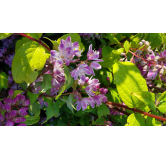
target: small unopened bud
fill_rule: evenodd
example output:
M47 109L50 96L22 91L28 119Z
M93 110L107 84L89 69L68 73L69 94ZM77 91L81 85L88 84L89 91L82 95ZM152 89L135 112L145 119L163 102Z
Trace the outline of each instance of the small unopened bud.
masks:
M9 97L11 97L12 98L14 94L14 92L11 88L8 93Z
M14 123L11 119L7 121L6 126L14 126Z
M143 52L141 50L137 50L136 52L137 54L141 54Z
M31 105L30 104L30 100L28 99L25 101L24 101L22 105L25 106Z
M7 111L5 114L5 119L7 119L8 120L10 116L10 115Z
M143 44L143 42L140 42L139 45L142 46Z
M161 58L158 56L155 57L156 61L157 60Z
M121 56L125 56L126 54L125 53L121 53Z
M18 118L13 118L13 121L16 123L20 123L20 117L16 117Z
M22 102L26 101L25 100L25 96L23 95L21 95L20 100Z
M23 117L20 117L20 122L25 122L27 120Z
M89 81L89 77L86 77L85 79L85 83L87 83Z
M125 59L126 58L121 58L119 61L123 62Z
M8 104L5 104L5 110L8 112L10 112L11 108L12 107Z
M161 65L155 65L156 68L159 69L161 68Z
M17 114L17 110L12 110L10 114L10 118L12 118L16 116Z
M155 72L159 69L155 68L151 71Z
M145 40L142 40L143 45L145 42Z
M143 67L143 71L147 71L148 70L148 66L147 65Z
M17 102L17 98L13 98L12 101L12 105L15 105Z
M149 46L149 42L147 41L146 40L144 44L146 45L144 46Z
M110 78L109 77L105 78L108 79L106 80L110 82Z

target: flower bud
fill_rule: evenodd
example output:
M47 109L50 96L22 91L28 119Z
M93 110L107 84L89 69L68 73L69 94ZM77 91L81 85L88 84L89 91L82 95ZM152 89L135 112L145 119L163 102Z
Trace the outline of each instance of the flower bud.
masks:
M105 78L108 79L106 80L110 82L110 78L109 77Z
M22 105L25 106L31 105L30 104L30 100L28 99L25 101L24 101Z
M141 50L137 50L136 53L140 55L142 52Z
M5 104L2 104L1 107L4 111L5 109Z
M7 99L7 104L12 105L12 99L10 98Z
M142 46L143 44L143 42L140 42L139 45Z
M0 112L0 122L4 121L4 118L2 114Z
M125 56L126 54L125 53L121 53L121 56Z
M17 110L12 110L10 114L10 118L12 118L16 116L17 114Z
M156 68L159 69L161 68L161 65L155 65Z
M147 41L146 40L144 44L146 45L144 46L149 46L149 42Z
M23 95L20 96L20 101L23 102L25 101L25 96Z
M7 104L8 100L9 99L5 97L3 100L4 104Z
M17 94L16 98L18 102L19 101L21 100L21 94Z
M15 105L17 102L17 98L13 98L12 101L12 105Z
M19 115L21 115L26 112L27 109L26 108L22 108L18 110Z
M105 95L108 91L108 89L104 89L104 90Z
M164 71L164 69L162 68L159 73L159 74L163 75Z
M85 79L85 83L88 83L89 79L89 77L86 77Z
M8 112L10 112L11 108L12 107L8 104L3 105L5 106L5 110Z
M14 92L11 88L8 93L9 97L11 97L12 98L14 94Z
M22 117L20 117L20 122L25 122L26 120L26 118Z
M6 124L6 126L14 126L14 122L10 119L9 119Z
M16 117L16 118L11 119L16 123L20 123L20 117Z
M145 40L142 40L143 45L145 42Z

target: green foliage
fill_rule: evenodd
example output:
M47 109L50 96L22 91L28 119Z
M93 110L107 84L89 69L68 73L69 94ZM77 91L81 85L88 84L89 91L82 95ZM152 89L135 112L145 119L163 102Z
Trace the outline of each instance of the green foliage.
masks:
M115 62L120 61L118 60L122 57L121 56L120 54L124 51L124 48L119 48L121 49L113 50L111 47L105 46L102 48L102 56L103 62L100 62L101 66L105 68L111 68Z
M46 53L45 52L45 48L41 45L38 43L34 41L24 43L20 48L19 47L15 54L12 65L12 72L13 78L16 83L21 83L24 81L27 83L31 83L35 81L38 75L37 71L42 70L46 61L46 59L50 56Z
M0 40L7 38L13 34L11 33L0 33Z
M108 84L111 83L113 78L112 77L112 73L106 69L104 68L100 70L100 74L102 78L102 81L105 86L106 86L110 85ZM107 77L111 78L110 79L110 81L107 80Z
M30 104L33 104L39 96L40 94L41 93L35 94L28 91L27 94L28 95L30 100Z
M161 122L157 121L156 119L151 117L147 117L146 122L146 126L161 126Z
M38 40L42 35L44 33L25 33L25 34Z
M135 106L133 105L141 102L137 99L138 98L132 97L131 93L142 91L148 91L148 90L145 79L144 79L140 73L140 72L136 66L132 63L128 62L116 62L114 66L113 67L113 72L117 89L120 97L122 100L128 107L132 108ZM134 104L133 102L134 100Z
M41 105L36 101L31 104L30 105L30 110L35 116L39 116L40 114Z
M166 91L164 92L163 92L159 98L156 100L159 102L166 101Z
M162 102L158 105L158 109L161 113L165 114L166 112L166 101L163 102Z
M15 90L12 98L15 98L17 95L22 93L23 92L25 91L21 90Z
M145 126L145 119L140 115L142 114L136 113L137 114L133 113L127 118L127 124L124 126Z
M102 117L98 118L95 122L94 120L93 125L104 125L104 119L105 118Z
M8 77L5 72L1 72L0 75L0 88L7 88L8 86Z
M106 116L110 114L110 111L107 106L103 103L102 102L102 106L101 104L97 109L97 112L99 117Z
M156 111L155 100L155 94L151 92L146 91L142 91L140 92L132 93L134 97L135 96L136 97L141 101L147 105L148 105L151 110Z
M124 48L126 52L127 54L128 52L130 47L131 47L130 43L126 40L124 44Z
M26 121L22 123L25 123L27 125L32 125L38 122L39 122L40 118L40 116L31 116L27 115L26 117L25 115Z
M50 74L44 74L43 77L43 82L41 86L41 92L43 93L47 91L47 90L52 88L52 85L51 84L52 78Z

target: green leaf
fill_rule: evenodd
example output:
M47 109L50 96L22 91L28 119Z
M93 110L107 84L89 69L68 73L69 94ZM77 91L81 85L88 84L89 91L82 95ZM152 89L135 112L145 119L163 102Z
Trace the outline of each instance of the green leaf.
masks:
M166 112L166 101L161 102L158 106L158 109L161 113L165 114Z
M13 34L11 33L0 33L0 40L7 38Z
M155 100L155 94L151 92L145 91L140 91L142 92L136 92L131 94L136 97L141 101L147 105L148 105L151 110L156 111Z
M51 84L52 78L50 74L44 74L43 77L43 82L41 86L41 92L43 93L47 91L47 90L52 88L52 85Z
M110 41L111 42L114 44L115 43L116 44L120 44L120 43L116 37L113 37L115 36L111 33L107 33L107 37Z
M5 72L1 72L0 75L0 88L8 88L8 77Z
M21 83L24 81L27 83L31 83L35 81L38 75L38 70L42 70L46 62L47 57L48 59L48 55L49 54L45 53L45 48L41 45L38 43L34 41L30 41L25 43L17 50L15 55L13 59L12 68L12 72L13 78L16 83Z
M157 121L156 119L151 117L147 117L146 122L146 126L161 126L161 122Z
M127 119L127 124L124 126L145 126L145 120L141 115L141 114L136 113L138 114L132 113Z
M65 84L61 86L60 90L59 90L58 94L55 99L56 100L61 96L64 91L71 87L74 81L74 80L71 76L69 69L66 65L63 65L64 67L65 80Z
M82 49L84 52L85 48L83 44L82 45L81 39L78 33L68 33L70 34L66 34L60 37L57 41L57 42L59 45L61 40L63 40L61 39L66 40L66 38L70 36L71 38L72 43L77 42L79 43L80 49L79 47L80 52Z
M54 112L53 103L53 99L49 97L44 97L44 101L48 103L48 107L46 111L47 119L43 122L42 123L42 124L46 122L51 118L54 116Z
M42 35L44 33L25 33L25 34L38 40Z
M65 98L61 100L65 102L66 102L67 106L72 112L73 113L74 113L73 108L76 110L76 109L73 104L74 98L73 94L70 94L67 100L66 101L66 97L62 97Z
M61 101L63 100L58 99L53 106L54 110L54 117L58 117L59 115L59 108L66 102Z
M102 117L98 118L94 123L93 121L93 125L104 125L104 119L105 118Z
M107 106L103 103L102 102L102 106L101 104L97 109L97 113L99 117L106 116L110 114L110 111Z
M33 104L39 96L40 94L41 93L35 94L28 91L27 94L28 95L30 100L30 104Z
M130 43L126 40L124 44L124 47L127 54L128 52L130 47L131 47Z
M102 49L103 62L100 62L101 66L107 68L111 68L115 62L119 61L119 60L121 57L120 53L121 54L123 51L124 53L124 48L120 48L116 50L114 50L110 47L106 46L105 45Z
M32 104L30 104L30 110L35 116L39 116L40 115L41 105L36 101Z
M22 37L21 39L17 40L15 47L15 52L24 44L31 41L30 39L26 37Z
M148 91L148 88L146 84L146 81L142 76L139 70L133 63L127 62L117 62L113 67L113 73L115 80L116 85L119 95L122 100L128 107L133 108L135 103L136 104L141 102L140 101L138 98L134 97L132 99L132 95L131 93L142 91ZM133 102L134 100L134 103Z
M164 92L163 92L159 98L156 100L159 102L166 101L166 91Z
M15 90L12 98L15 98L17 95L22 93L23 92L25 91L21 90Z
M103 67L100 71L100 76L101 74L102 80L104 85L107 86L110 84L108 83L112 83L112 73L106 69L104 68ZM111 78L110 79L110 81L107 80L107 77Z
M161 46L162 42L162 34L160 33L146 33L147 35L148 36L144 39L150 42L150 45L153 50L155 48Z
M32 125L38 122L39 122L40 118L40 116L31 116L27 115L26 117L25 115L26 121L22 123L25 123L27 125Z

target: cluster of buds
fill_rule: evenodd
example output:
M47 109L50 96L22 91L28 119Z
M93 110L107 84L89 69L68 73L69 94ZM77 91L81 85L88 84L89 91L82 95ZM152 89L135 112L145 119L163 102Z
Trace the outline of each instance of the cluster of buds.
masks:
M152 50L150 45L147 49L145 55L143 51L138 50L137 49L136 54L142 57L148 61L143 61L141 58L135 57L134 61L141 72L141 73L146 79L148 84L150 84L152 80L153 80L159 75L162 81L166 82L166 50L160 53L160 54L152 52L154 51ZM146 44L148 42L143 40L142 39L143 42L141 44L144 42L145 43L147 47L149 44L150 43Z
M85 41L88 41L86 42L90 44L92 39L93 41L95 38L99 39L103 38L102 34L101 33L95 34L97 33L79 33L80 36L83 37Z
M8 93L8 98L4 98L3 100L3 104L0 100L0 125L7 126L15 126L13 125L21 126L25 126L27 125L21 122L25 122L27 120L23 117L26 116L28 114L27 111L29 109L28 105L30 105L30 100L28 99L23 95L19 94L14 98L12 98L14 94L14 92L11 88Z

